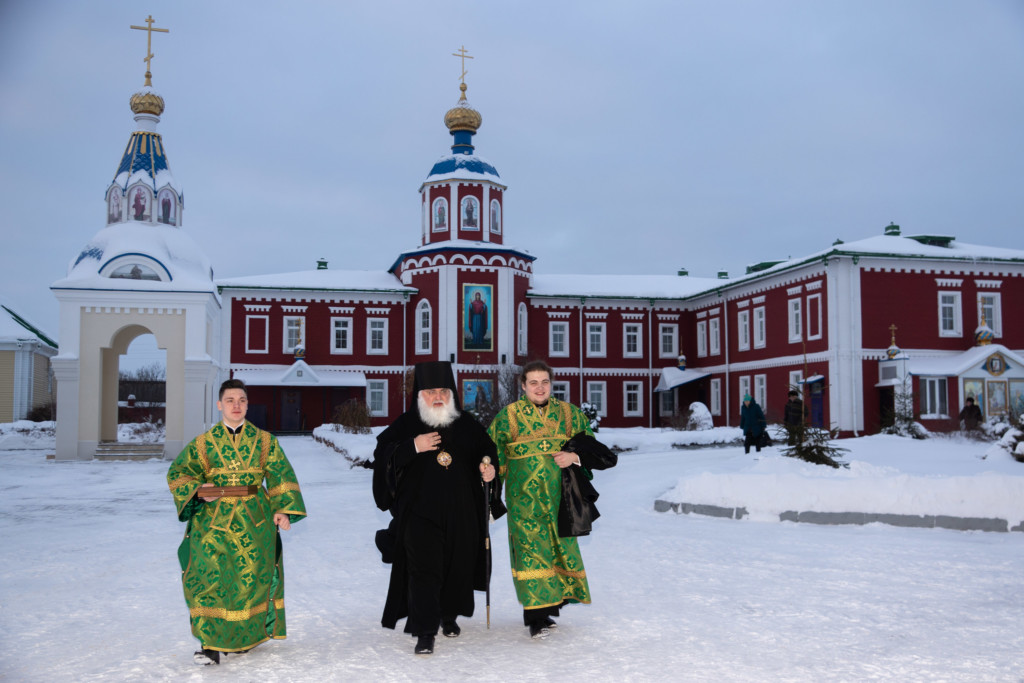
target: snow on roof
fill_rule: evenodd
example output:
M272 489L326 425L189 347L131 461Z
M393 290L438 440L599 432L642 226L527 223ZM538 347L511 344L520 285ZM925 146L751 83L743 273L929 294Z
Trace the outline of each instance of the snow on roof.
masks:
M37 340L57 350L58 345L54 338L48 335L26 318L18 313L6 301L0 301L0 341Z
M319 290L332 291L353 291L418 292L416 288L404 286L392 273L384 271L315 269L313 270L222 279L217 280L217 286L221 288L242 289L250 288Z
M464 180L479 180L494 182L501 179L495 167L483 157L473 154L445 154L435 162L424 183L431 182L437 182L455 179Z
M710 376L710 373L693 369L681 369L677 367L671 366L662 369L658 383L654 391L661 392Z
M973 369L982 370L982 366L989 357L996 353L1001 353L1004 357L1018 368L1024 368L1024 358L1000 344L990 344L981 346L976 346L961 353L949 356L926 358L915 358L913 352L909 352L908 369L912 375L946 377L961 375Z
M366 378L364 372L344 370L334 366L311 366L301 359L296 361L291 365L271 365L255 367L243 367L233 368L232 378L242 380L247 386L331 386L366 387Z
M713 278L698 278L686 276L657 275L573 274L551 275L542 275L534 274L532 287L527 295L552 297L563 296L585 296L589 298L599 297L661 299L686 297L704 292L721 286L729 281Z

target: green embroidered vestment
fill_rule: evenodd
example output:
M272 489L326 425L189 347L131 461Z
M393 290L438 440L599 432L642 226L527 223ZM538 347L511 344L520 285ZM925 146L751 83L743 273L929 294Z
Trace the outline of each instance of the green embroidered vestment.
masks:
M523 398L501 410L491 424L488 431L497 448L500 474L503 480L508 512L509 545L513 579L519 602L527 609L556 606L566 602L590 603L589 588L577 538L558 536L557 521L561 495L561 471L552 457L570 437L582 432L592 435L588 419L577 407L551 398L543 409Z
M281 546L272 515L285 512L293 523L307 514L295 473L275 437L246 421L240 434L233 438L221 422L189 443L170 466L167 479L181 521L189 522L179 552L185 598L190 614L192 632L205 649L229 652L245 650L271 638L285 638L284 579ZM224 497L208 502L199 501L195 493L203 482L223 486L258 486L255 496Z

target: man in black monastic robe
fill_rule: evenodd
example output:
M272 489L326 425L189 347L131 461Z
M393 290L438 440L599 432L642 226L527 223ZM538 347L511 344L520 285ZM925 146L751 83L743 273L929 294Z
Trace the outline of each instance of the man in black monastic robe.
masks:
M450 362L436 361L416 364L410 409L378 436L374 457L374 497L379 509L391 511L394 519L389 529L378 532L378 544L386 561L392 560L391 578L381 625L393 629L400 618L407 617L404 631L417 638L415 654L432 654L438 627L446 637L457 637L461 630L456 621L457 615L472 616L474 611L473 589L486 590L489 548L485 548L486 523L491 508L497 518L504 512L494 465L482 463L485 456L496 462L496 448L482 425L461 409ZM484 482L490 482L491 498L488 502Z

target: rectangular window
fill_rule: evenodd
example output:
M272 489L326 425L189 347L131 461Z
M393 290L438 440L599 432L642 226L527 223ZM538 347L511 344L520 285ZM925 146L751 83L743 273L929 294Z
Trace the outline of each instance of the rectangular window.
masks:
M305 317L283 317L284 325L283 329L284 335L283 344L285 353L290 353L300 346L304 346L305 332Z
M947 391L947 378L920 378L921 396L921 418L948 418Z
M350 354L353 352L352 337L352 318L344 317L331 317L332 333L332 337L331 354Z
M790 342L800 342L802 339L802 303L800 299L790 299L788 302L788 327L789 333L788 337Z
M764 348L766 345L766 322L765 307L761 306L753 309L753 348Z
M985 323L993 332L996 337L1002 337L1001 320L1001 297L999 293L979 294L979 302L980 306L978 324L980 327L983 318Z
M549 322L549 355L556 357L565 357L569 356L568 332L568 322Z
M366 388L367 396L367 403L372 417L387 417L388 413L387 396L387 380L367 380Z
M606 357L605 334L606 323L587 323L587 357Z
M623 355L626 357L639 357L643 355L642 352L641 325L633 323L628 323L623 325Z
M643 382L625 382L623 386L624 388L624 415L629 416L641 416L643 412L643 404L642 400Z
M570 382L566 381L555 381L551 383L551 396L560 401L566 402L566 403L570 402Z
M659 392L659 414L662 416L673 416L675 413L675 390L669 390L667 391Z
M962 336L962 325L961 292L938 292L939 310L939 336L944 337L957 337Z
M709 351L710 355L718 355L720 352L720 318L715 318L709 319Z
M755 400L761 407L763 411L767 411L767 397L766 374L754 375L754 391L753 396Z
M659 324L660 350L659 356L663 358L676 358L678 355L678 333L676 324Z
M751 394L751 380L749 376L743 376L738 378L739 394L739 403L742 405L743 396Z
M269 353L269 316L247 316L246 321L246 353Z
M721 408L722 404L721 397L721 379L716 378L710 380L710 412L714 415L721 415Z
M368 318L367 335L367 354L386 354L388 351L387 327L388 319L381 318Z
M596 381L594 382L587 382L587 400L590 404L594 405L597 410L599 416L603 417L607 416L605 396L606 390L606 382L602 381Z
M431 334L432 330L431 309L427 306L421 305L417 310L417 317L416 328L417 332L416 341L416 354L430 354L432 343Z
M803 374L801 370L789 372L789 386L787 390L795 390L802 393L802 386Z
M822 339L821 305L821 293L807 296L807 337L809 340Z
M708 355L707 342L707 321L699 321L697 324L697 353L698 357L703 357Z
M737 311L737 337L739 350L750 350L750 312L747 310Z

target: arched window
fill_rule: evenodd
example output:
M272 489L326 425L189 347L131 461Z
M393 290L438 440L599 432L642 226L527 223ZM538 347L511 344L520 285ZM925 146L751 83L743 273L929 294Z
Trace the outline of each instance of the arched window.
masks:
M428 301L424 300L416 306L416 332L415 353L420 354L429 354L432 349L432 310Z
M150 190L140 185L136 185L128 190L127 196L128 210L128 214L131 219L137 221L150 221L152 217L152 196Z
M497 234L501 234L501 206L497 199L492 199L490 203L490 232Z
M120 222L123 220L123 213L124 197L120 188L115 186L108 192L108 224Z
M523 356L527 355L527 308L525 304L521 302L518 307L517 319L517 354Z
M431 220L432 230L436 232L440 232L448 230L448 206L447 201L443 198L438 198L433 201L431 216Z
M480 214L479 201L474 197L470 196L462 199L461 204L461 228L464 230L480 230Z

